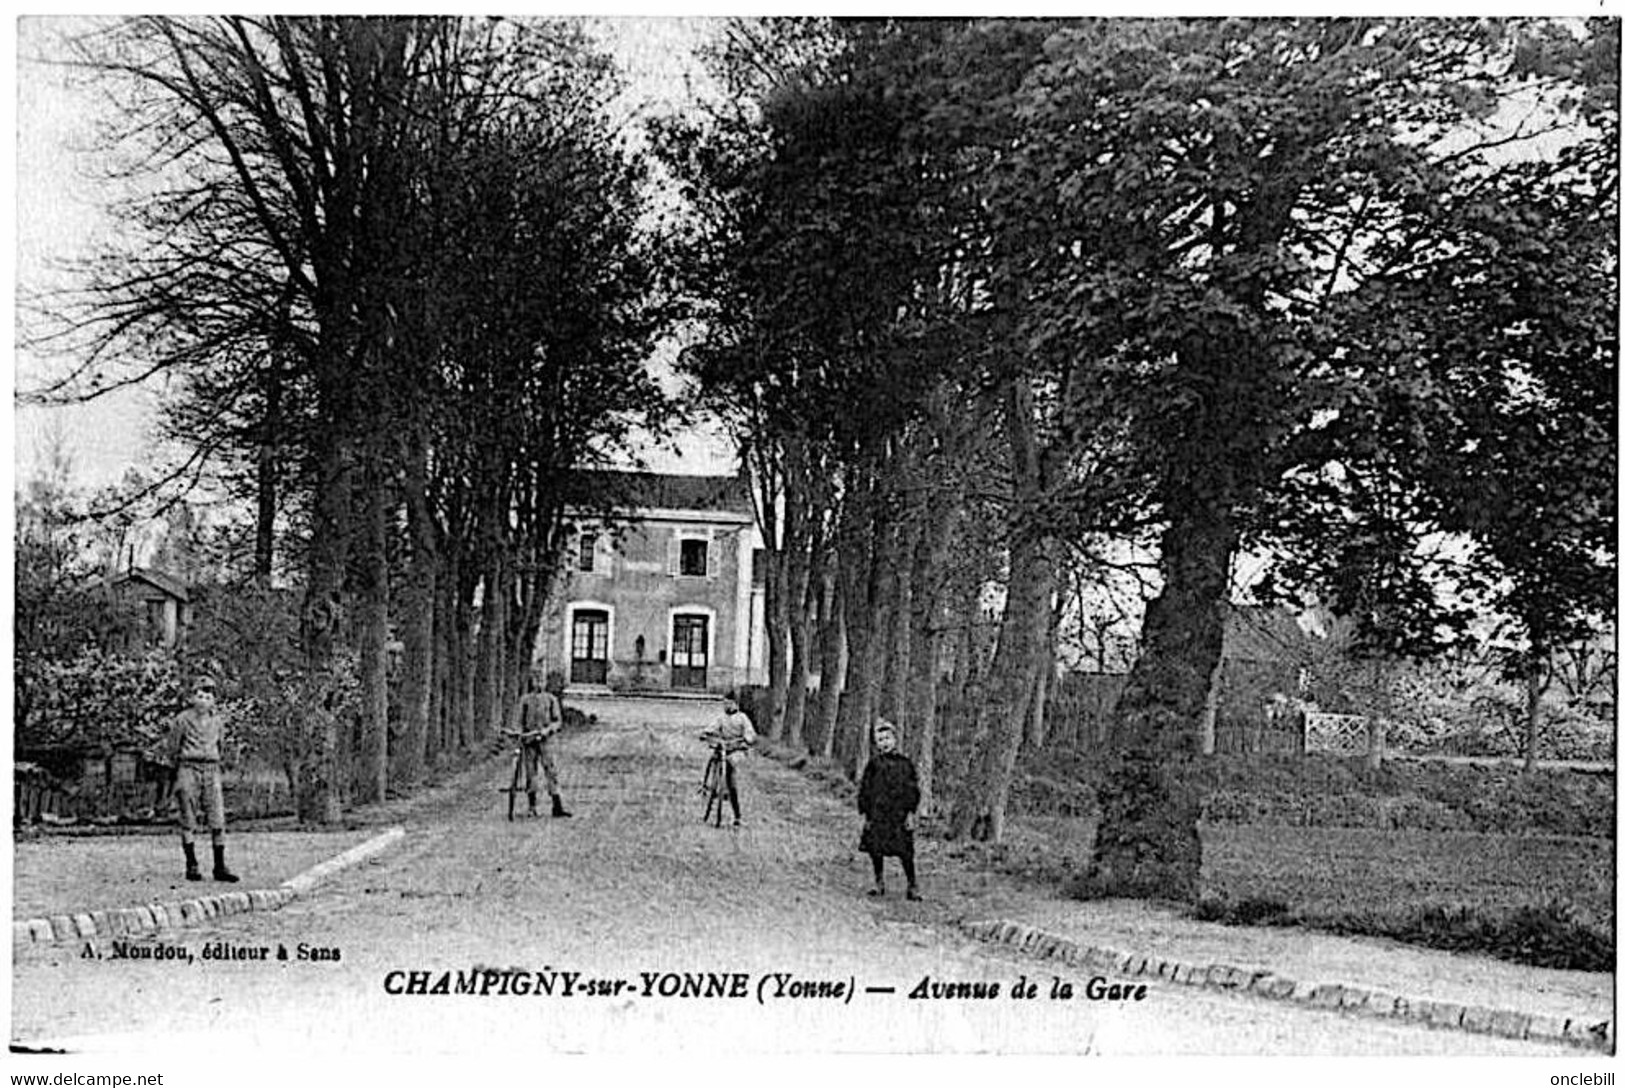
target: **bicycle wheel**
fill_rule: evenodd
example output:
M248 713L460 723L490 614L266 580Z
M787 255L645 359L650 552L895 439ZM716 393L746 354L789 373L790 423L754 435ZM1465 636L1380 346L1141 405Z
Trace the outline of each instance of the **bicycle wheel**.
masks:
M703 789L706 795L706 806L701 823L711 821L714 810L717 823L720 827L722 804L722 793L725 787L721 757L714 752L706 767L703 780Z
M524 754L523 746L516 750L512 779L508 791L507 817L510 822L514 820L516 801L523 772Z
M708 761L702 774L701 792L705 799L705 808L702 815L702 823L709 821L714 793L713 787L714 769L715 760L713 755Z

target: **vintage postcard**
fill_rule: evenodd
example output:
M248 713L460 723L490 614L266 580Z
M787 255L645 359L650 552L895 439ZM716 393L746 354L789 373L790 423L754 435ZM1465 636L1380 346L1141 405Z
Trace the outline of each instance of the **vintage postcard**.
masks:
M17 21L10 1045L23 1083L132 1085L380 1074L414 1080L638 1060L625 1074L825 1078L859 1055L900 1076L1071 1075L1087 1055L1131 1076L1188 1056L1474 1059L1471 1076L1600 1085L1615 1049L1619 19L1097 16L27 16Z

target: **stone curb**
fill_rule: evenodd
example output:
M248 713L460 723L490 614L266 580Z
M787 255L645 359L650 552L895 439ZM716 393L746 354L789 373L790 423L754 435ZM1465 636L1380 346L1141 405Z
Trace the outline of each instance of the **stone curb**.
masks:
M1207 988L1248 992L1258 997L1367 1016L1401 1019L1433 1027L1614 1051L1615 1022L1540 1015L1398 995L1387 991L1340 983L1298 981L1266 970L1221 964L1194 965L1097 946L1081 946L1075 942L1010 920L960 921L959 930L982 941L1002 945L1031 956L1050 959L1072 966Z
M199 924L204 921L237 913L276 910L305 894L338 872L366 860L400 841L406 833L399 825L386 830L339 855L310 868L274 888L223 892L212 895L152 903L143 906L14 921L12 925L12 946L93 938L135 936Z
M396 826L388 829L337 856L320 863L284 882L281 889L290 891L293 896L304 895L319 884L337 873L360 863L392 846L405 836L404 827Z

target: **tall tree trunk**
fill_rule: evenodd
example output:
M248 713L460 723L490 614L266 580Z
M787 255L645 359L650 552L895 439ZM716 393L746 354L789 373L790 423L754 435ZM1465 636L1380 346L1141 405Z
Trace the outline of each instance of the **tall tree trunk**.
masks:
M1373 712L1367 716L1365 766L1372 771L1379 769L1384 759L1384 735L1387 721L1391 718L1392 704L1387 663L1384 659L1373 657L1369 662L1371 689L1375 697L1376 704Z
M1129 675L1112 719L1112 749L1100 795L1101 815L1091 867L1077 890L1082 894L1194 900L1199 892L1202 851L1197 825L1202 800L1193 773L1201 717L1215 667L1221 659L1231 568L1241 539L1233 512L1247 507L1273 470L1268 453L1268 425L1282 392L1253 330L1218 316L1184 335L1177 356L1184 387L1211 391L1191 402L1170 434L1158 491L1165 526L1161 540L1162 591L1146 610L1140 655ZM1246 235L1277 237L1287 224L1281 206L1271 200L1237 217ZM1263 312L1262 280L1248 279L1230 285L1232 296L1251 312Z
M1213 755L1216 750L1216 740L1217 718L1222 699L1223 677L1223 650L1211 673L1206 696L1204 702L1200 728L1200 752L1204 755Z
M333 675L336 642L342 625L342 588L348 550L352 468L348 446L337 424L319 428L315 455L318 474L314 526L308 554L307 588L301 616L301 634L306 661L322 692L334 689L339 679ZM306 757L300 768L302 779L296 802L298 818L304 823L331 823L339 820L341 803L340 729L336 714L324 714L313 717Z
M949 825L950 838L968 834L984 841L999 841L1003 834L1009 791L1026 727L1039 669L1047 664L1046 646L1056 585L1055 563L1049 546L1031 527L1032 514L1044 503L1047 471L1045 456L1036 436L1033 394L1025 379L1017 378L1007 387L1004 426L1015 493L1007 518L1009 568L1006 601L991 670L983 695L972 710L973 740L965 779L958 785Z
M473 611L473 590L466 587L457 592L454 600L450 638L448 699L451 718L451 738L460 752L472 747L478 740L475 729L475 700L476 660L475 641L477 629Z
M790 666L784 716L784 740L791 748L802 749L805 743L809 683L811 674L812 637L811 616L812 557L806 548L799 544L791 554L789 577L789 612Z
M529 603L536 574L532 571L516 569L516 564L505 564L507 589L504 594L505 614L500 697L505 722L508 717L510 707L516 703L528 673L532 656L533 632Z
M1027 719L1026 744L1034 750L1044 748L1048 739L1048 700L1055 677L1056 648L1061 610L1056 601L1059 578L1059 571L1052 575L1051 595L1047 603L1048 621L1044 629L1042 645L1038 649L1038 665L1034 679L1034 687Z
M359 539L357 603L360 616L359 660L361 699L361 749L358 754L358 803L382 802L386 797L388 781L388 615L389 609L387 543L390 506L389 489L380 470L380 459L375 452L366 476L367 488L362 507L363 531Z
M861 586L844 579L839 602L846 649L846 674L839 702L830 754L840 765L848 776L856 777L867 753L867 733L873 712L875 685L868 675L870 643L872 639L871 616L867 614L866 601Z
M978 656L979 586L976 579L959 569L951 580L947 589L945 630L942 637L946 648L943 680L941 685L939 723L935 735L936 793L950 799L959 784L966 778L968 753L975 750L973 706L977 703L981 663Z
M418 783L429 750L431 709L436 664L434 658L436 595L435 577L436 563L432 518L426 498L426 443L415 433L403 481L410 553L403 595L402 640L403 645L400 684L400 741L391 751L390 777L400 789L410 788Z
M1144 624L1142 651L1131 671L1113 716L1108 770L1100 792L1101 816L1092 863L1081 892L1091 895L1194 899L1199 888L1201 845L1196 826L1201 802L1190 784L1191 760L1198 746L1198 726L1221 649L1230 562L1238 537L1227 513L1202 502L1200 487L1191 487L1191 502L1171 509L1162 542L1165 585L1148 607Z
M445 588L451 577L441 563L436 568L432 599L431 660L432 669L429 682L427 732L424 745L424 766L426 770L438 768L449 749L449 684L451 653L451 611L449 595Z
M765 621L768 657L768 709L763 730L771 739L782 739L789 674L789 609L788 605L789 583L786 554L781 546L775 546L766 553L767 567L765 582Z
M282 377L279 351L274 347L268 357L263 383L264 415L257 453L256 476L256 534L254 568L254 581L264 589L271 585L274 563L275 522L278 500L279 465L277 453L282 437Z
M1026 720L1027 724L1024 742L1029 748L1036 750L1044 748L1048 740L1048 728L1047 719L1049 693L1054 673L1053 654L1050 644L1046 644L1040 651L1040 666L1036 672L1033 691Z
M943 575L952 540L950 528L958 501L936 503L924 531L916 539L913 605L914 643L918 651L911 655L912 690L915 724L908 737L921 794L920 813L931 814L935 805L936 757L944 633L948 620L948 586Z
M849 776L856 778L869 752L869 732L878 709L878 701L883 675L887 615L879 583L884 579L880 540L885 530L876 523L876 506L871 483L863 494L848 504L846 510L853 518L844 535L840 564L843 580L841 599L848 650L847 676L839 711L833 755Z
M494 547L485 559L474 674L473 738L478 744L488 740L501 728L502 657L505 604L501 555Z
M1020 538L1012 548L1010 584L998 642L983 698L974 711L976 742L966 780L959 785L949 824L949 837L969 836L984 841L1002 840L1010 788L1040 670L1048 664L1044 644L1050 620L1055 583L1054 563L1046 546L1040 541Z
M849 655L845 625L845 614L836 557L827 553L819 577L821 598L818 629L820 664L820 690L815 710L813 727L809 730L808 749L812 754L827 758L833 755L835 737L838 727L838 713L846 683Z
M794 501L786 492L786 440L758 442L754 447L753 470L755 487L752 492L756 521L763 539L766 569L764 573L764 624L767 647L768 682L765 720L758 722L761 732L775 740L782 739L788 679L789 619L787 600L788 582L786 551L792 546L781 520L782 508Z
M516 701L523 692L525 683L534 666L546 603L551 590L552 579L539 571L526 573L519 581L522 587L519 599L517 633L510 651L511 666L507 697L510 702ZM539 682L545 681L545 677L538 677Z
M906 524L897 528L898 542L891 550L889 651L887 658L883 703L885 716L895 724L901 737L908 738L916 725L910 714L910 681L912 676L913 644L915 631L914 614L914 561L921 524L918 517L910 517Z
M800 749L806 741L807 687L811 673L812 638L811 619L817 589L813 585L813 571L821 550L820 530L823 514L821 498L826 488L812 479L806 442L798 436L786 442L784 486L785 609L789 644L789 663L785 694L783 730L786 743Z
M452 557L443 554L437 574L434 629L436 646L435 661L435 687L432 695L431 726L435 736L434 749L436 763L442 761L460 744L458 684L461 673L459 665L463 642L459 635L459 626L463 622L458 590L460 579L459 567Z
M1527 773L1537 770L1543 718L1543 697L1550 684L1552 672L1542 665L1548 655L1543 648L1537 644L1531 647L1529 664L1525 672L1525 738L1523 768Z

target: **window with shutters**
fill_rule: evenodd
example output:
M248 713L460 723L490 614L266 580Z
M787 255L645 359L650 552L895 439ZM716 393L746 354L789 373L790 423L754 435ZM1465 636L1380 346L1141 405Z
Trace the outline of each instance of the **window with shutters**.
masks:
M708 542L704 540L681 540L680 551L679 574L686 576L704 577L707 573Z
M595 568L595 556L597 545L597 534L592 532L584 532L580 534L579 545L578 570L582 572L593 572Z

